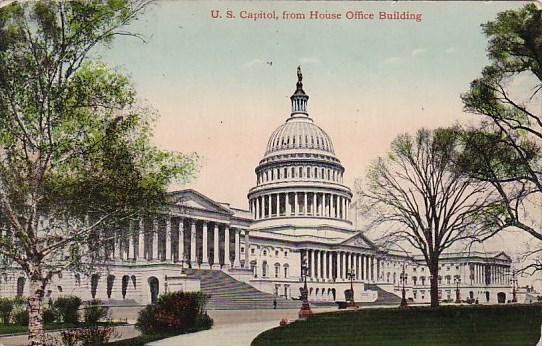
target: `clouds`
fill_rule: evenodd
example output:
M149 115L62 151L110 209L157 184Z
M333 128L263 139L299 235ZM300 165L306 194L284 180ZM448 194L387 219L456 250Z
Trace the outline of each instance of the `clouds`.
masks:
M255 66L264 64L264 61L260 59L251 59L253 60L246 61L243 65L243 67L248 68L250 68L255 67Z
M402 58L396 57L389 57L382 61L381 65L399 65L403 63L404 62Z
M426 49L422 48L418 48L414 49L411 53L411 56L414 57L416 57L425 53L426 51Z
M299 63L303 65L319 65L321 64L321 60L317 57L303 57L299 59Z

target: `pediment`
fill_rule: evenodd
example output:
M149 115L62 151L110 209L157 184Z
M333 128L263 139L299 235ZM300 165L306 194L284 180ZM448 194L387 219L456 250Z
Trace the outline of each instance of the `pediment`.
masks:
M374 249L375 247L373 243L360 233L358 233L342 242L340 245L370 249Z
M505 252L501 252L494 257L496 259L508 261L511 261L511 257L509 257Z
M184 190L173 192L171 195L171 203L176 206L182 208L194 209L203 210L210 212L220 213L225 214L234 214L231 210L220 203L215 201L208 197L194 190Z

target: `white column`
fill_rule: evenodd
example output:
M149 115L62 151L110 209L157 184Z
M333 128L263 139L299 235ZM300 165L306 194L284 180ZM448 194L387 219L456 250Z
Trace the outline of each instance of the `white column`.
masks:
M172 257L171 246L171 241L172 237L171 230L171 216L167 214L166 223L166 228L165 233L166 231L165 237L166 235L166 261L171 261Z
M190 241L191 239L190 259L191 265L193 269L197 264L196 247L197 242L196 241L196 224L195 220L190 220L191 230L191 234Z
M209 267L208 258L208 235L207 222L205 221L203 222L203 226L202 233L203 231L202 238L202 259L201 268L206 269L210 268Z
M313 193L313 200L312 211L312 215L315 216L317 215L317 202L316 193Z
M290 195L289 193L285 193L285 202L286 216L290 216L291 214L292 209L291 207L289 195Z
M240 265L240 230L238 229L234 229L235 239L235 252L234 267L239 269Z
M159 259L158 252L158 233L159 229L158 225L158 221L157 219L153 219L153 227L152 248L152 257L154 260L158 260Z
M311 254L310 275L310 278L313 279L314 279L315 275L315 252L314 250L310 250Z
M255 200L256 205L255 214L254 218L257 219L259 219L260 211L260 198L258 197L256 197Z
M114 260L119 260L121 256L121 250L120 245L121 245L120 241L119 232L118 231L114 231L113 236L113 256Z
M128 246L127 259L129 260L133 260L135 259L134 238L134 220L130 220L129 223Z
M224 266L229 269L230 265L230 248L229 246L230 244L229 239L230 241L229 230L229 226L225 224L224 233Z
M214 224L213 245L213 262L212 269L220 269L219 256L219 249L220 251L219 242L219 231L218 224L216 223Z
M299 211L298 196L298 192L295 192L294 195L294 215L299 215Z
M307 195L309 195L305 192L303 192L304 200L303 216L304 215L308 215L308 210Z
M250 240L248 228L244 230L245 234L245 268L250 268Z
M138 253L137 257L140 259L144 259L145 257L145 241L144 222L144 218L141 217L139 220L138 241Z
M184 263L184 223L182 217L179 221L179 226L178 224L179 229L179 233L178 240L179 240L178 245L178 260L182 263Z
M374 260L374 256L371 256L371 268L370 273L371 277L371 281L374 281L375 280L374 273L375 275Z
M325 280L329 279L328 272L328 266L329 260L328 262L329 256L329 252L325 251L322 251L322 254L324 258L323 264L324 262L324 271L322 276L324 279Z
M280 193L277 193L276 196L276 216L280 216Z

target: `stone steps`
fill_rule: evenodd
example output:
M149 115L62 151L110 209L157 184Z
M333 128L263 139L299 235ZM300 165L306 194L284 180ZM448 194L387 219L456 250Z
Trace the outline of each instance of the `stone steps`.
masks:
M363 303L366 305L399 305L401 301L401 297L400 297L381 288L376 284L366 284L366 288L367 290L376 291L378 292L378 297L376 301L375 302L367 303Z
M277 300L277 308L299 308L300 304L299 301L289 300L280 297L276 297L271 294L260 291L246 283L237 280L221 271L208 270L185 269L187 276L199 279L201 291L210 296L207 308L210 310L232 310L273 309L273 300Z

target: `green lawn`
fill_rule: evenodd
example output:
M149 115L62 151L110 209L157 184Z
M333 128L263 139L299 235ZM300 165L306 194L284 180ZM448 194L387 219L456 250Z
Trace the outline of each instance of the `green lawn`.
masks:
M260 334L253 342L251 346L323 345L420 346L477 345L497 346L501 345L534 346L540 338L542 318L541 307L536 304L526 306L466 306L462 307L450 306L432 310L428 308L411 308L407 310L389 309L371 309L328 313L316 315L306 321L297 321L285 327L278 327Z

